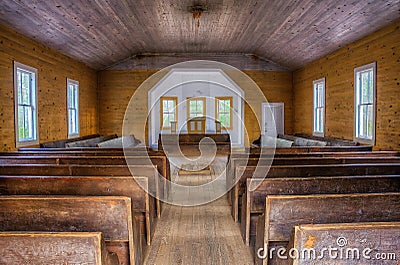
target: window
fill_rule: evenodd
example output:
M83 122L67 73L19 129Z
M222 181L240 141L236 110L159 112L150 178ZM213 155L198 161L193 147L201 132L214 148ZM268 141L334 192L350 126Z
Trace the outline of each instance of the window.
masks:
M222 126L226 129L232 129L232 101L233 103L232 97L216 97L216 110L215 114L216 116L216 120L220 121Z
M161 123L161 129L171 129L171 122L176 121L177 121L177 98L175 97L161 97L160 100L160 114L162 122Z
M375 105L376 83L376 62L369 64L361 67L355 68L354 72L355 102L355 140L363 143L370 144L374 144L375 140Z
M313 134L317 136L324 136L325 114L325 78L321 78L321 79L313 81L314 101L314 125Z
M79 82L71 79L67 79L67 105L68 111L67 109L68 121L68 138L72 137L79 136Z
M187 103L188 117L189 119L197 117L205 117L206 115L206 103L205 98L189 98L187 99Z
M14 87L15 109L15 119L16 141L16 147L34 145L39 143L38 138L37 113L37 69L15 62L14 63Z

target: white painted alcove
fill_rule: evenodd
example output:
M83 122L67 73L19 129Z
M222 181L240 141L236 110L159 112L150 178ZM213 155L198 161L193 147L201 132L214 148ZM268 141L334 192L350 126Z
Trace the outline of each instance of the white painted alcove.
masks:
M192 97L206 97L206 116L208 117L206 125L206 133L215 133L215 122L212 120L215 116L215 97L224 97L228 96L233 98L232 125L232 129L225 132L230 134L232 148L244 148L244 101L245 95L243 90L221 69L172 69L148 92L149 128L148 126L149 144L151 148L157 148L160 129L160 97L169 96L178 98L178 130L181 133L187 133L186 122L187 118L186 103L186 99ZM170 130L163 130L162 133L170 133Z

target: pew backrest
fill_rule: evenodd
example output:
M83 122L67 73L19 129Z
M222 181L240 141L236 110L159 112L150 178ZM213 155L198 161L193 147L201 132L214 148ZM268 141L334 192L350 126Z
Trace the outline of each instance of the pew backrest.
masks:
M309 264L316 261L327 265L334 264L339 264L354 265L362 263L366 263L374 265L382 264L383 261L389 264L394 264L400 255L400 250L398 247L400 244L400 222L386 222L380 223L369 222L367 223L353 223L305 225L295 226L293 236L290 241L288 249L296 249L299 254L293 259L288 259L288 264L298 265ZM343 256L338 255L336 259L334 255L330 256L327 252L323 253L324 249L329 247L337 249L343 253Z

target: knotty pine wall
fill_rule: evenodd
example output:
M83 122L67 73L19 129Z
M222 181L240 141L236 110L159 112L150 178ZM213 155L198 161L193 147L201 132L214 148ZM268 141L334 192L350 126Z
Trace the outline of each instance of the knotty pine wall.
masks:
M110 134L115 133L121 136L122 130L122 125L125 111L131 97L135 91L148 77L157 72L157 70L107 70L99 72L99 125L101 134ZM254 80L261 89L269 102L285 102L285 130L287 134L293 132L292 85L292 72L251 71L244 71L248 76ZM260 134L260 129L258 125L256 117L248 105L245 105L245 124L250 141L257 139ZM135 110L140 112L147 113L148 98L144 95L135 105ZM235 75L228 73L227 74L235 81ZM145 137L147 142L147 134L143 137L137 136L143 141ZM158 81L165 75L161 74ZM152 88L149 85L148 89ZM251 95L246 96L251 98ZM261 102L259 107L261 109Z
M326 77L326 136L349 139L353 139L354 107L354 68L376 61L377 65L377 109L376 132L376 144L375 149L390 150L400 150L400 31L400 22L397 22L331 54L313 62L294 72L293 77L294 83L293 87L294 93L294 132L311 134L313 129L313 80Z
M68 57L18 33L6 27L0 25L0 135L0 151L4 151L15 150L14 111L13 60L34 67L38 69L38 116L39 134L40 142L43 142L67 138L67 114L66 106L67 102L66 89L66 77L79 81L80 85L80 135L86 135L98 132L97 86L97 76L96 71L79 62Z

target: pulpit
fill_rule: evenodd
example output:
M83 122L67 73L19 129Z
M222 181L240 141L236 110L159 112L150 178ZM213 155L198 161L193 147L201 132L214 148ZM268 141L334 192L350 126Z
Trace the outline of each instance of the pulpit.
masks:
M230 134L211 134L193 133L191 134L159 134L158 145L158 150L168 151L166 152L173 150L177 152L181 151L185 153L188 151L188 153L198 153L198 148L201 140L206 137L211 138L216 146L218 154L230 154L231 149Z
M206 118L204 117L194 117L196 118L192 118L187 121L187 129L189 134L204 134L205 132L206 122Z

